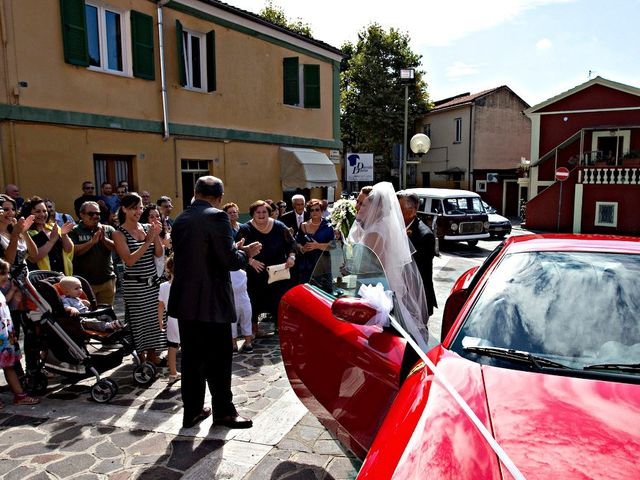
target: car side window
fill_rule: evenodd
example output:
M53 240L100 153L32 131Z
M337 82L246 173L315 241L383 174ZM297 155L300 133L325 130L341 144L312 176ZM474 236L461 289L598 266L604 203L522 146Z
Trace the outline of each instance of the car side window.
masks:
M334 297L347 296L357 297L361 285L375 285L380 282L385 290L389 289L388 282L384 270L378 257L371 249L361 244L352 244L339 242L336 248L324 251L317 262L308 284L319 288Z

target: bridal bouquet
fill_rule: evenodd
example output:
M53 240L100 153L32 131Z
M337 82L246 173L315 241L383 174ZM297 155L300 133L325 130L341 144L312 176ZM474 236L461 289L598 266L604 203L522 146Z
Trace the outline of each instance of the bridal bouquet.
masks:
M356 216L355 200L347 199L340 199L334 203L330 211L330 215L329 219L334 229L338 230L341 234L343 239L346 239Z

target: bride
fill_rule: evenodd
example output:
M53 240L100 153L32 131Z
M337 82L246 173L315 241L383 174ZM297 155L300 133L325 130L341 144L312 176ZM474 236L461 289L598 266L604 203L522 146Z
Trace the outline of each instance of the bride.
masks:
M427 302L421 277L411 254L416 251L409 241L399 203L393 185L388 182L382 182L375 185L363 202L348 236L348 242L364 244L377 254L387 277L390 289L394 292L407 331L425 351L428 337L426 325L428 318Z

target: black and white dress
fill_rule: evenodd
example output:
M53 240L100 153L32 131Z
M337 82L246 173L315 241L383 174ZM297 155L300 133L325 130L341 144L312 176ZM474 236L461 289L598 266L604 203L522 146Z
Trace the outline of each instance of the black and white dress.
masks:
M141 352L148 350L161 350L166 349L166 334L160 330L157 318L157 309L159 285L157 279L153 245L150 245L139 260L132 266L125 265L123 283L123 293L128 320L132 331L136 351ZM145 242L134 239L126 229L120 227L119 229L124 235L130 252L135 252ZM149 228L147 223L143 225L146 234Z

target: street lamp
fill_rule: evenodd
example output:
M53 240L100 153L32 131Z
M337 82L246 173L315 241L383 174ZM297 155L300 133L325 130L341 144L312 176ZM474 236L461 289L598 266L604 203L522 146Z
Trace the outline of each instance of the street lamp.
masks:
M401 169L402 171L402 176L399 182L400 189L406 188L407 157L407 148L408 150L407 141L408 119L408 86L415 82L415 69L409 68L411 69L400 69L400 82L405 84L405 94L404 117L404 127L403 150L403 156Z
M420 158L430 150L431 144L430 138L426 135L422 133L418 133L411 138L410 143L410 147L413 153L417 154Z

